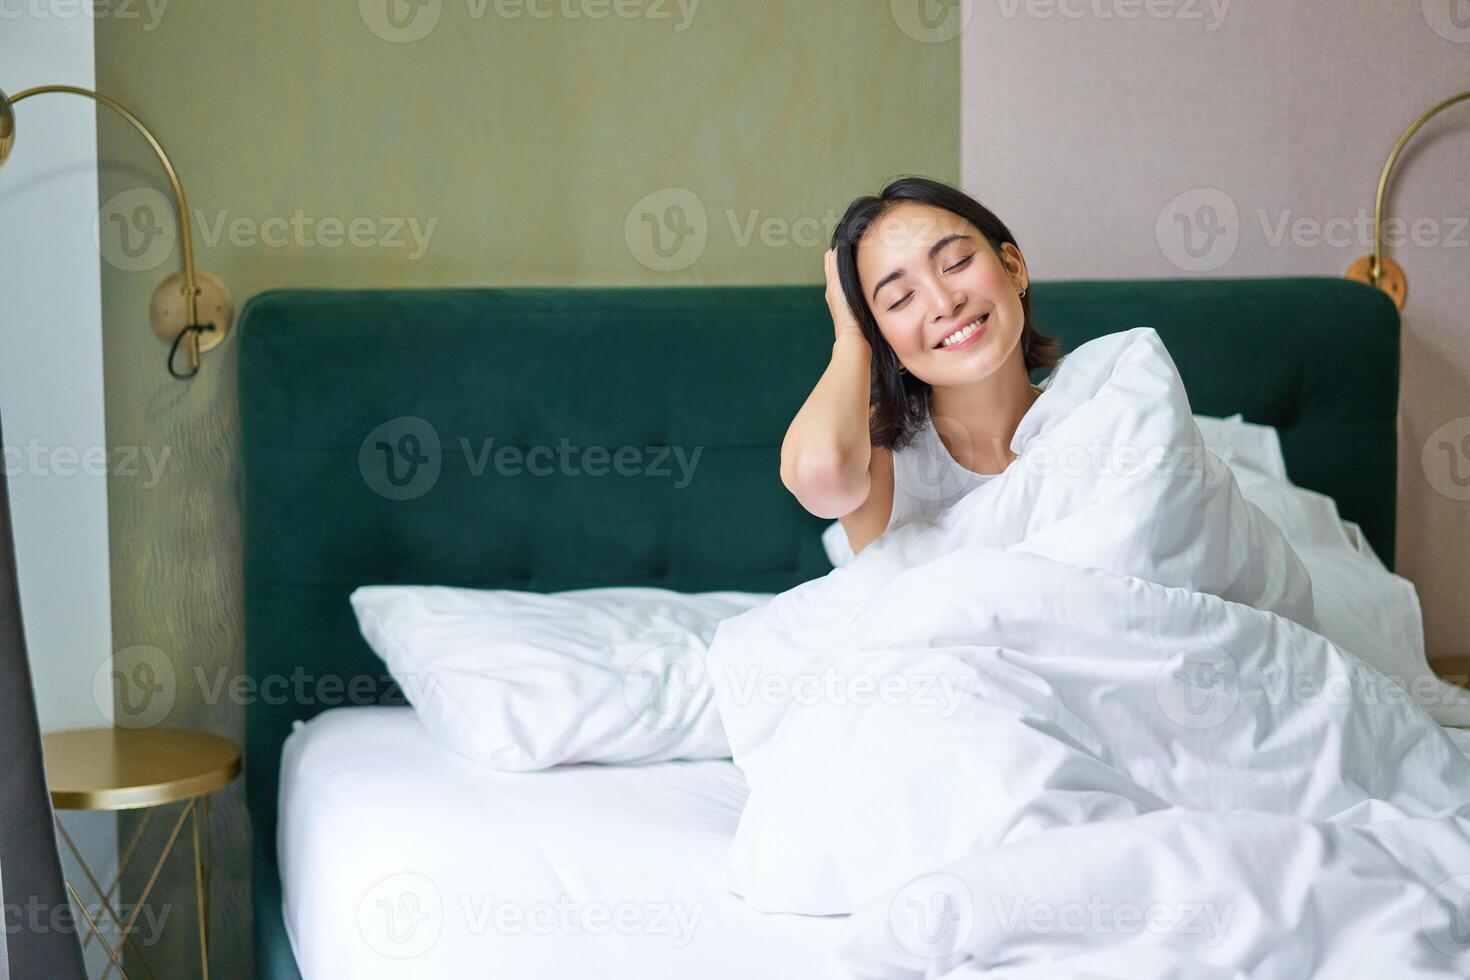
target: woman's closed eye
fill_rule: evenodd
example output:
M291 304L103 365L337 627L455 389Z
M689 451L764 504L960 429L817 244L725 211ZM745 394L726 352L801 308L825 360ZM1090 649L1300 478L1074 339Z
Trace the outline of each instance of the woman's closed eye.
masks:
M947 273L953 272L964 268L973 260L973 253L962 258L952 265L947 267L943 271ZM888 308L889 312L895 311L906 305L913 293L909 292Z

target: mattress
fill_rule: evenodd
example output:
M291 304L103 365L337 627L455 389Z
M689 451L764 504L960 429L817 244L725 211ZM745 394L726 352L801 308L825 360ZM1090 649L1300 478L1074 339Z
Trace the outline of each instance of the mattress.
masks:
M849 976L835 955L845 935L846 918L760 914L721 886L725 858L746 794L743 777L729 760L665 763L632 767L580 765L533 773L504 773L484 768L438 746L407 707L352 707L328 711L297 727L283 747L278 842L285 924L304 980L598 978L699 977L821 980Z

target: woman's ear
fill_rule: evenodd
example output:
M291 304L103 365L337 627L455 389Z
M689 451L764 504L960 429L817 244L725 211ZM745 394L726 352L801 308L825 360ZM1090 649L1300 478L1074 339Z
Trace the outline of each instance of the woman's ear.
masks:
M1024 293L1029 286L1029 274L1024 259L1019 250L1014 244L1008 242L1001 245L1000 253L1001 261L1014 283L1018 293Z

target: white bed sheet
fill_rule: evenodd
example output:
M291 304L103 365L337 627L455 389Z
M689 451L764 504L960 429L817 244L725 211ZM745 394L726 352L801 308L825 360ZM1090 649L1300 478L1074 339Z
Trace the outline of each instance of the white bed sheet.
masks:
M283 746L278 841L285 922L304 980L597 978L699 977L821 980L849 976L836 957L848 924L845 917L762 915L725 890L719 882L747 792L743 778L731 761L673 762L633 767L573 766L532 773L504 773L481 767L436 745L410 708L356 707L332 710L297 728Z

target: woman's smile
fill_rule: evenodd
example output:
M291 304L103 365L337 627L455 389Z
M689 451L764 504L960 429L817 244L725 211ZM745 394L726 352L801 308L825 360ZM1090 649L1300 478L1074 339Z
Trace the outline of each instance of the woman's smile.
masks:
M941 339L939 343L935 345L935 349L947 351L954 350L968 346L977 341L984 333L985 327L990 315L988 311L964 326L950 333Z

